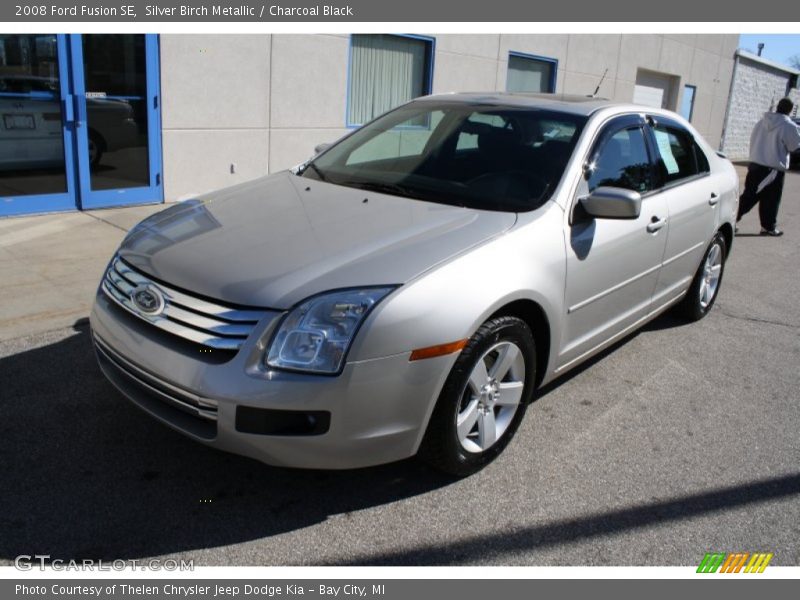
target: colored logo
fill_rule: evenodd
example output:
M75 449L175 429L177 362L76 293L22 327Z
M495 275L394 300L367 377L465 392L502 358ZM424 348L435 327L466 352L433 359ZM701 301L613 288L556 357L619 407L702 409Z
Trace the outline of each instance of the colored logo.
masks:
M142 284L133 289L130 294L131 300L136 308L142 313L149 315L157 315L164 309L165 303L164 297L158 289L148 284Z
M773 553L748 553L706 553L703 559L697 569L696 573L763 573L766 568L773 557Z

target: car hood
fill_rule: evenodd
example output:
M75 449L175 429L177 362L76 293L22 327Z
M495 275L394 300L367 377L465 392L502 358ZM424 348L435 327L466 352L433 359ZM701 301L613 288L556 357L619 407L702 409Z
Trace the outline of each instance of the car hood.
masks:
M167 284L198 294L240 305L285 309L316 293L339 288L405 283L432 267L511 228L517 219L514 213L482 211L415 200L329 184L282 172L173 206L146 219L131 231L120 248L120 256L134 267Z

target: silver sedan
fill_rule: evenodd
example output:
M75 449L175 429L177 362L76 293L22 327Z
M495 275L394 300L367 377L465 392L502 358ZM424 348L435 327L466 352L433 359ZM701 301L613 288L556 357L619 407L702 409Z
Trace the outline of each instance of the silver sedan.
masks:
M133 228L113 258L99 288L91 320L98 360L104 373L129 399L158 419L200 442L276 465L310 468L358 468L419 455L439 469L458 475L470 475L498 456L511 440L538 389L673 306L689 320L701 319L714 305L733 238L739 183L731 163L715 152L684 119L667 111L586 98L545 95L462 94L425 97L401 106L348 135L301 166L169 207Z

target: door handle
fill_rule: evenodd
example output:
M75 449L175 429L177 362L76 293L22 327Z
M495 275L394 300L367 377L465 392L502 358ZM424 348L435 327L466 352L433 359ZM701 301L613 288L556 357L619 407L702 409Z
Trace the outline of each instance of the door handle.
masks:
M75 121L74 114L74 101L71 96L67 96L61 100L61 104L63 119L65 124L71 124Z
M653 216L650 223L648 224L646 228L649 233L654 233L661 229L667 224L667 218L661 219L656 216Z
M73 96L74 104L74 109L75 117L74 122L76 127L80 127L85 124L87 117L86 99L76 95Z
M717 194L714 192L712 192L708 201L709 205L714 206L719 202L719 198Z

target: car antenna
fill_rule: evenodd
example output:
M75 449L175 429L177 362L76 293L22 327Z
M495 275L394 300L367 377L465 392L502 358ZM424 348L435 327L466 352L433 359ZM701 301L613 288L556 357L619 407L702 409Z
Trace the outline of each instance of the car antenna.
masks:
M589 96L593 98L598 96L597 95L608 71L608 68L606 68L594 92Z

